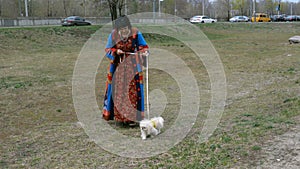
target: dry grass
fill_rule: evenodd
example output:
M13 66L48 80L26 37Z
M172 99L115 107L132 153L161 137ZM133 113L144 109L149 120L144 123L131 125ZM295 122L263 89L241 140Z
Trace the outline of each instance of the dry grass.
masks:
M209 78L201 62L190 59L193 54L189 49L170 39L161 37L160 43L154 43L153 37L145 35L150 45L174 50L182 56L192 70L202 91L202 106L196 124L187 137L180 143L167 152L155 157L144 159L130 159L120 157L105 151L91 141L78 124L72 102L71 87L72 73L76 59L84 43L99 27L95 26L88 27L66 28L57 27L37 28L0 29L0 76L0 89L1 93L0 106L0 149L1 153L0 168L145 168L233 168L256 166L261 165L264 153L261 148L267 140L271 140L274 136L284 133L292 126L300 124L293 118L300 115L300 68L300 51L299 44L289 45L287 39L299 32L300 25L292 23L234 24L218 23L201 25L200 27L212 42L219 54L224 65L226 74L228 95L225 110L218 128L208 142L200 144L197 142L205 114L209 107ZM151 74L150 87L158 87L170 94L168 98L172 101L164 113L166 117L174 118L169 113L177 108L177 87L168 75L154 70ZM125 134L139 137L138 129L113 126ZM104 80L95 87L98 94L98 102L102 100ZM99 81L105 77L106 62L99 66ZM170 126L172 121L170 119L166 127Z

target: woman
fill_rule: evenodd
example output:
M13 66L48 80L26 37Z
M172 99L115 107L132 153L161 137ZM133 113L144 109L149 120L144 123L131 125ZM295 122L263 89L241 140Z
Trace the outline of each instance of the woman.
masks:
M103 118L106 120L114 120L120 122L130 123L142 120L144 117L144 100L143 77L142 67L145 63L146 59L144 58L148 56L148 46L144 38L137 28L133 28L127 16L120 16L114 23L114 28L108 38L108 41L105 49L107 58L110 60L110 64L108 68L108 72L106 84L106 89L103 110Z

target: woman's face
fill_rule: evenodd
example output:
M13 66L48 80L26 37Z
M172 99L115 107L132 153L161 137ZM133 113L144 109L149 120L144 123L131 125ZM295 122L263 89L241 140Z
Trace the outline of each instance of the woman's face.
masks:
M130 34L130 30L129 30L128 26L124 27L119 29L119 33L120 37L124 39L128 38L129 34Z

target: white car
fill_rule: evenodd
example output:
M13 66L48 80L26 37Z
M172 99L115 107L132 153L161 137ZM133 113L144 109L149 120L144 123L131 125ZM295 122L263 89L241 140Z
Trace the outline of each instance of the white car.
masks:
M211 17L200 15L196 15L198 16L192 16L194 17L190 18L190 22L193 23L214 23L218 21L215 19L209 18Z
M228 20L231 22L247 22L251 20L246 16L235 16L231 18Z

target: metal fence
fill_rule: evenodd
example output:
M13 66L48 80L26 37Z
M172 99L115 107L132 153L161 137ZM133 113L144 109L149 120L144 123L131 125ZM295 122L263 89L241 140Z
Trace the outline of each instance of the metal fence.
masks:
M46 18L26 17L20 17L18 18L13 19L5 18L0 18L0 27L5 27L24 26L33 26L54 25L60 25L63 18ZM168 16L162 16L153 18L152 16L146 16L148 17L135 18L131 19L132 24L133 23L142 23L157 24L161 24L179 22L183 20L174 17ZM105 24L110 22L111 21L111 17L86 17L85 19L89 21L94 25Z
M60 25L63 18L44 18L26 17L20 17L18 18L13 19L5 18L0 18L0 27L6 27L23 26L34 26L53 25ZM104 24L110 22L111 19L107 17L103 18L90 17L85 19L88 20L92 22L92 24Z

